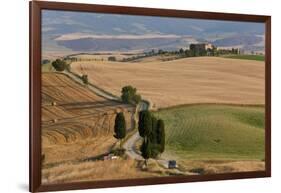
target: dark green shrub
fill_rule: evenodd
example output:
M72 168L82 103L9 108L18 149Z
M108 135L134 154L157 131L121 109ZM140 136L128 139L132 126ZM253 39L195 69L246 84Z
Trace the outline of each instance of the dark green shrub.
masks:
M81 78L84 84L88 84L88 75L85 75L85 74L81 76Z
M56 60L52 62L52 66L54 67L56 71L64 71L66 69L67 65L65 61L60 59L56 59Z
M116 61L116 57L112 56L110 56L109 58L108 56L108 61Z
M141 101L141 97L138 93L137 95L137 89L129 85L124 87L123 86L121 93L122 93L121 96L122 101L126 103L137 104Z

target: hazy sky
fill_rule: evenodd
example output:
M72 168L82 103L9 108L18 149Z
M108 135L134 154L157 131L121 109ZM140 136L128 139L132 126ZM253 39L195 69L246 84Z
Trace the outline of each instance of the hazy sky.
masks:
M262 23L209 20L181 18L144 16L140 16L113 14L107 14L83 12L43 10L42 17L42 45L43 51L119 51L157 49L174 50L179 48L186 47L191 43L206 42L212 43L217 46L231 46L243 48L249 51L262 51L264 44L264 35L265 25Z
M197 19L175 18L162 17L140 16L109 14L92 13L82 12L57 11L49 10L44 10L42 16L42 21L43 33L47 32L50 33L52 32L61 34L65 32L70 33L76 32L96 34L106 33L107 34L133 34L137 35L144 34L166 34L189 35L197 35L207 33L233 33L264 34L264 24L260 23L240 22L205 20Z

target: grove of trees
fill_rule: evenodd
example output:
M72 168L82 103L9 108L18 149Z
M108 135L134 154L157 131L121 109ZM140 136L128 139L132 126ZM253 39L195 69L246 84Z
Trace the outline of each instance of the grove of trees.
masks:
M145 159L145 163L147 166L147 160L150 158L155 158L160 154L164 152L165 148L165 129L164 122L162 119L158 119L154 116L153 116L151 112L147 110L139 112L139 117L138 128L140 136L143 138L143 142L141 146L141 154L144 159Z
M114 56L109 56L108 59L108 61L116 61L116 57Z
M52 66L54 67L56 71L63 71L68 68L68 67L67 63L63 60L59 59L56 59L56 60L52 62Z
M126 123L125 118L123 112L119 112L119 114L118 112L115 119L114 132L114 137L120 141L120 150L121 148L121 142L124 137L125 139L126 133Z
M122 93L121 96L122 101L126 103L134 104L138 104L141 100L141 96L138 94L137 93L137 89L129 85L130 86L127 86L123 87L121 93Z
M140 54L125 58L122 59L121 62L129 62L148 57L160 55L166 55L175 56L174 59L181 58L189 57L206 56L212 56L227 55L231 54L236 55L240 54L239 49L234 48L230 49L217 49L217 47L209 48L205 49L204 47L201 47L196 44L190 44L190 48L188 49L181 48L177 50L173 50L171 51L159 49L160 50L156 51L153 49L150 51ZM164 61L173 60L173 58L172 58L168 59ZM108 60L110 60L109 57Z

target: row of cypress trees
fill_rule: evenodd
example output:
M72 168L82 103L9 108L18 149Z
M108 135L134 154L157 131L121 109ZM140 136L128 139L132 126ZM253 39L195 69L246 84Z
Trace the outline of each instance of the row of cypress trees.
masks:
M165 135L164 122L162 119L158 119L154 116L153 116L151 112L147 110L139 112L139 117L138 128L140 136L143 137L143 142L141 146L141 150L142 156L145 160L145 164L147 165L147 160L150 158L155 158L160 154L164 152L165 148Z
M153 116L151 112L147 110L139 112L138 130L140 135L143 139L143 142L141 146L141 150L142 156L145 160L145 164L147 165L147 160L150 158L155 158L160 154L164 152L165 148L165 127L164 122L162 119L158 119L154 116ZM115 120L114 131L114 137L119 140L120 140L120 150L121 148L121 141L126 135L126 123L125 118L123 112L119 112L121 113L117 113Z

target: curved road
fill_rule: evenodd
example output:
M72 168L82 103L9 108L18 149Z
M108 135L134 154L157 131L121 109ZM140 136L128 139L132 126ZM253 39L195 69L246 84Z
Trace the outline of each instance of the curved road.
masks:
M87 84L87 88L94 92L96 94L107 99L112 100L116 100L120 101L119 97L113 95L109 93L108 93L100 88L97 88L99 87L92 85L94 84ZM76 82L80 84L85 85L82 80L78 77L77 77L78 75L73 74L75 73L64 71L63 74L65 74L71 78Z
M141 139L141 138L138 131L137 131L123 144L123 148L126 149L126 154L131 158L140 161L140 160L144 160L142 156L136 151L135 146L136 142ZM163 159L155 159L159 165L166 169L169 169L169 160ZM173 172L178 174L181 175L197 175L197 173L193 173L185 171L181 171L179 168L175 168L174 167Z
M123 148L126 149L126 154L131 158L137 160L144 160L142 156L136 151L135 146L136 142L140 140L141 138L138 131L137 131L123 144ZM168 162L170 161L163 159L155 159L159 164L165 168L168 168Z
M142 156L136 152L135 147L136 142L141 139L141 138L138 131L136 132L123 144L123 148L126 149L126 154L131 158L137 160L143 160Z
M126 149L126 154L133 159L138 160L143 160L142 156L136 152L135 145L137 141L141 139L141 138L138 131L137 131L123 144L123 148ZM107 99L111 100L120 101L120 98L111 94L112 93L108 93L100 88L92 84L88 84L87 87L89 89L95 93L96 94ZM75 81L80 84L84 85L83 81L75 74L71 72L64 71L63 74L65 74L70 77ZM137 109L138 112L144 110L148 110L150 107L150 103L143 100L140 103L138 108ZM168 162L170 161L163 159L156 159L156 160L162 167L167 168L168 168ZM177 172L182 173L179 169L176 169Z
M139 160L143 160L142 156L138 154L134 148L136 142L142 138L139 135L138 131L137 130L123 145L124 149L127 149L126 154L133 159ZM87 87L89 89L95 93L96 94L107 99L111 100L120 101L120 98L109 93L108 93L105 91L92 84L88 84ZM76 82L82 85L85 85L81 79L77 75L72 72L64 71L62 73L68 76ZM138 106L137 109L138 113L140 111L149 109L149 103L145 101L141 101Z

